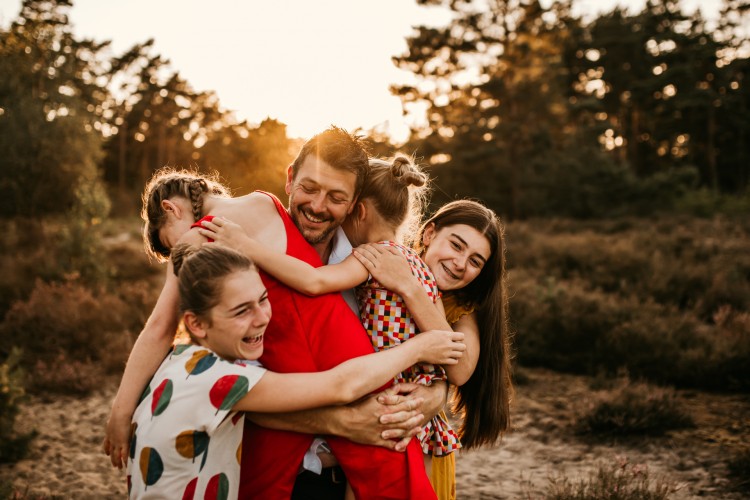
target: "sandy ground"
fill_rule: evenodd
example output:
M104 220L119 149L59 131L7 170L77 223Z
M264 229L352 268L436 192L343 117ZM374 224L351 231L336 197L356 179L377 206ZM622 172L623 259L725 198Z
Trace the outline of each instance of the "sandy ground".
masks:
M696 422L696 428L675 432L661 438L636 439L626 442L598 443L586 442L574 434L572 427L577 412L581 411L591 398L588 379L541 370L527 370L529 382L517 387L517 400L514 407L514 431L508 434L498 448L478 450L459 454L457 467L458 497L464 499L544 498L551 478L564 476L574 480L586 477L600 466L626 461L648 468L650 478L659 477L670 482L675 488L672 499L740 499L748 496L728 490L726 463L731 454L750 442L750 397L743 395L720 395L691 392L680 393ZM102 430L114 391L114 383L106 383L100 392L82 399L70 397L33 398L24 407L18 424L25 429L35 428L38 433L27 458L14 465L0 465L0 479L12 482L20 498L105 498L126 496L124 473L114 470L100 450Z

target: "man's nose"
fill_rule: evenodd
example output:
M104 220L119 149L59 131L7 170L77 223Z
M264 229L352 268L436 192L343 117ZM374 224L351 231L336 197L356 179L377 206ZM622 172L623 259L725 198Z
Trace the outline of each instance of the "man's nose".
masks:
M321 213L325 211L326 203L326 199L325 194L321 193L314 196L310 203L312 210L317 213Z

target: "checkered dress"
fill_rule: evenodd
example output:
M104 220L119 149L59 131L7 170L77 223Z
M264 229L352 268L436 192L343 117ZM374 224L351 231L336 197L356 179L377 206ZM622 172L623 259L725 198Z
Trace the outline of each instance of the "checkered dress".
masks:
M398 345L420 333L402 298L397 294L383 288L377 281L370 277L357 291L362 323L370 336L374 347L378 351ZM424 453L439 456L447 455L461 447L458 436L444 417L437 415L418 434ZM435 302L440 298L440 293L431 271L414 250L391 241L383 241L378 244L395 247L405 256L410 265L412 274L418 278L430 298ZM407 382L428 385L435 380L446 380L446 374L442 367L429 364L416 364L394 378L397 383Z

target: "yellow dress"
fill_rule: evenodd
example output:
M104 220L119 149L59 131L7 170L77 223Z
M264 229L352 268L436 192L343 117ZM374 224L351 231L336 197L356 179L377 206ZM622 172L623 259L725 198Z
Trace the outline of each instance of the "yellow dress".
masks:
M431 473L430 479L433 487L439 500L456 500L455 459L455 453L451 453L447 455L432 458ZM466 307L458 304L453 295L445 294L442 299L448 323L452 325L458 321L461 317L474 311L474 307ZM441 415L446 418L445 412L441 411Z

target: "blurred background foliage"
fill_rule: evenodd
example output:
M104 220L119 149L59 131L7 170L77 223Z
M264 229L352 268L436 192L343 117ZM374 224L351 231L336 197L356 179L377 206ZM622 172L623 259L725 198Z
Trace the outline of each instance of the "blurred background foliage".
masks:
M364 130L374 155L389 156L398 149L418 157L433 179L433 207L460 196L482 199L507 221L512 318L518 363L594 375L620 375L683 387L748 391L750 356L750 92L747 0L724 0L719 20L709 23L698 13L686 17L678 0L649 0L641 12L631 13L618 8L587 20L571 15L571 0L552 2L549 9L532 0L417 0L423 5L443 5L455 14L446 27L416 26L405 53L393 55L394 64L414 74L414 85L393 85L406 111L426 109L425 120L413 130L407 144L395 145L381 132ZM268 118L259 124L239 123L211 91L196 91L147 40L120 54L113 54L108 44L77 38L66 17L74 2L62 0L25 0L17 19L0 34L0 213L5 219L0 262L0 370L12 396L1 400L3 416L18 402L24 366L27 390L87 393L99 384L101 375L118 373L158 294L163 270L147 262L138 242L138 213L141 189L154 170L165 165L215 171L239 194L262 188L282 197L285 172L303 140L288 137L285 124Z

